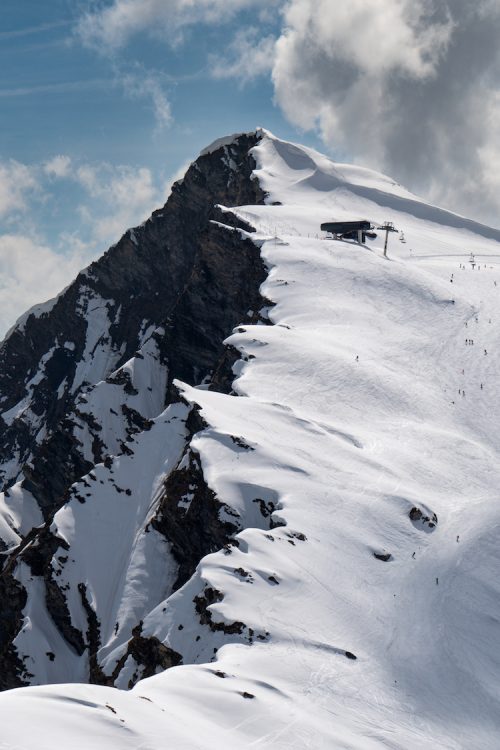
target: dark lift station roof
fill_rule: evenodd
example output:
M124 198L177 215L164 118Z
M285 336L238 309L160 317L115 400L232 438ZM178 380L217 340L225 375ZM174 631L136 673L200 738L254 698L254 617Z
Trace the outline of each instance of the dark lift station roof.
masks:
M321 230L334 234L340 235L352 232L363 231L369 231L371 227L371 222L364 220L359 221L351 221L331 222L321 223Z
M365 243L366 234L371 230L371 222L364 220L358 221L325 222L321 224L321 230L330 233L335 236L340 236L345 239L356 239L361 243Z

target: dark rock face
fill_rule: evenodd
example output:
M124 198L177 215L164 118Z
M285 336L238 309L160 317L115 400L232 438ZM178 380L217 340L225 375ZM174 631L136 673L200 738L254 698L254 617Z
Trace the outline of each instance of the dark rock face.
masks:
M29 684L30 675L26 669L23 662L19 657L12 643L22 624L22 618L21 613L27 601L27 595L24 589L13 577L9 572L0 577L0 598L2 609L0 620L0 689L4 690Z
M218 622L214 621L212 612L208 609L210 605L222 601L224 597L222 592L207 586L202 593L195 597L194 601L196 613L198 614L201 624L206 625L214 632L221 631L229 635L238 634L242 634L247 626L243 622L237 621L232 623Z
M43 443L32 458L32 462L23 464L23 487L33 494L39 505L45 520L48 520L66 499L66 492L72 482L88 473L94 465L84 458L81 452L81 444L72 432L73 424L72 419L63 418L54 430L50 437Z
M51 562L53 555L61 548L65 550L69 547L64 541L54 536L47 527L43 527L33 539L33 541L19 553L19 557L29 566L32 574L43 578L45 585L45 599L48 612L62 635L75 652L80 655L85 651L86 645L82 633L72 625L71 619L64 594L56 583Z
M137 666L134 676L129 681L128 686L129 690L135 685L138 679L142 679L153 676L158 671L167 669L182 664L182 656L174 650L164 645L155 637L142 637L142 622L132 631L132 637L127 645L127 650L117 664L109 683L114 683L128 658L132 657Z
M74 495L70 486L88 474L96 462L111 466L111 455L132 453L132 436L151 428L151 414L143 414L134 400L145 386L133 381L133 364L144 360L153 346L155 366L165 374L165 391L157 395L158 412L179 398L172 381L178 378L193 385L208 377L212 389L230 392L238 352L222 343L237 324L262 322L258 312L266 303L258 290L267 275L257 246L240 231L251 232L253 228L230 212L217 207L264 203L265 195L251 173L256 166L249 150L258 143L259 135L250 134L199 158L175 186L166 204L139 227L129 231L97 261L84 270L53 304L27 316L0 345L0 490L19 482L37 501L45 524L25 534L17 548L9 548L0 578L0 690L28 683L30 676L12 644L21 627L28 594L14 576L21 560L44 582L47 612L73 651L88 658L89 682L112 685L121 668L119 663L113 675L105 675L97 659L101 643L99 613L93 610L84 580L77 586L88 629L84 634L72 623L65 596L55 577L51 557L65 551L64 542L49 532L54 513ZM185 468L176 470L166 479L161 501L151 525L169 540L179 568L174 590L188 581L203 556L228 544L240 525L221 518L222 505L205 483L199 461L187 442ZM128 643L125 658L130 655L141 668L141 677L179 663L183 657L159 642L142 636L139 628ZM120 406L110 412L122 431L117 447L112 447L102 409L91 407L95 392L112 387L120 391ZM239 623L227 626L206 622L210 627L236 633L244 626ZM191 416L190 434L202 428L194 412Z
M89 666L89 682L93 684L106 685L112 684L103 672L99 663L97 655L101 644L100 622L97 615L90 603L87 594L87 589L85 583L79 583L78 588L81 597L82 605L86 613L88 626L87 631L87 642Z
M152 522L153 527L163 535L172 545L172 553L179 565L178 575L173 588L174 591L181 587L193 574L202 557L227 545L239 528L238 519L233 523L221 520L220 513L224 506L206 484L197 455L189 447L180 464L185 464L185 468L178 468L171 473L165 482L161 501L156 516Z
M378 560L386 562L391 560L393 558L392 557L391 553L385 552L374 552L373 555Z
M422 527L426 530L433 530L436 526L438 522L437 515L434 513L431 515L423 511L415 506L410 509L409 516L411 520L416 527Z
M170 356L170 380L178 378L190 384L198 383L202 376L212 372L224 353L223 340L236 324L244 320L249 323L257 322L258 314L247 317L248 309L260 309L263 303L258 291L266 276L258 249L250 240L242 240L239 232L211 224L203 234L200 251L193 266L188 289L182 294L167 321L163 349L167 357L169 352L175 352L175 360ZM228 263L228 258L235 259Z
M105 255L82 272L49 312L37 317L32 313L21 327L16 328L0 347L0 402L3 414L28 396L30 416L25 411L8 425L0 418L0 461L20 454L16 466L4 471L3 487L14 483L22 469L27 477L27 488L34 494L46 517L62 504L67 486L88 470L72 430L77 392L108 376L113 383L121 376L112 374L141 348L144 327L166 326L166 333L160 345L162 358L169 364L170 381L177 376L192 384L213 368L223 352L222 340L256 300L265 272L256 247L236 233L209 223L213 216L237 226L237 218L216 208L216 204L235 205L263 203L265 195L251 175L255 164L248 152L257 142L257 135L243 136L231 146L232 167L223 149L201 157L190 167L183 181L176 183L166 204L143 225L126 233ZM90 352L87 328L98 307L100 332L92 334ZM106 365L82 366L82 361L91 362L102 349L106 354ZM42 423L50 436L38 447L35 438ZM29 389L25 386L42 370L44 377Z

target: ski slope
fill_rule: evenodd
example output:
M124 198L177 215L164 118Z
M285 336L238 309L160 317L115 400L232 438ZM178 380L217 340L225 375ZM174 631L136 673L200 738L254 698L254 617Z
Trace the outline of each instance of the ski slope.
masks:
M426 204L386 177L370 171L334 163L314 151L281 141L265 131L254 153L257 177L269 196L266 206L229 207L257 230L253 237L270 272L261 293L274 304L267 313L273 325L241 325L226 341L240 351L233 396L176 383L185 401L198 407L207 426L192 439L192 448L199 454L206 481L220 499L247 520L237 546L208 555L182 589L161 601L161 567L152 560L148 569L157 601L143 619L143 635L153 636L184 656L184 664L139 682L132 691L78 684L24 688L0 694L1 746L13 750L68 748L72 750L228 750L236 748L286 750L497 750L500 744L500 488L500 337L500 232ZM142 502L104 535L94 529L93 573L101 596L110 598L110 619L105 628L111 639L116 611L125 608L123 570L141 560L134 531L135 515L145 514L159 476L172 459L159 455L156 434L180 442L182 429L160 416L137 453L155 474L142 477L129 460L119 460ZM322 221L354 218L393 222L406 241L393 234L384 258L382 233L365 245L326 239L318 229ZM244 623L245 639L201 624L193 611L193 599L209 587L224 596L208 607L213 623ZM66 507L55 516L59 532L71 537L76 522L93 529L82 505L80 520ZM122 500L103 490L101 514L112 519ZM276 523L271 530L257 523L255 509L262 501ZM122 565L120 556L133 539L134 555Z

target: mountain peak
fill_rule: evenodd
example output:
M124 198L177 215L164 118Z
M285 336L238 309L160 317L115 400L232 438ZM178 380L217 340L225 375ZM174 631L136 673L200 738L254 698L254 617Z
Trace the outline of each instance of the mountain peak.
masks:
M21 747L38 746L84 748L94 736L99 750L171 745L195 750L254 746L382 748L395 741L403 748L496 747L500 727L496 683L500 666L491 644L500 615L497 569L498 412L495 320L498 312L498 232L425 203L382 174L346 165L260 130L215 141L191 166L166 203L144 225L128 232L50 305L27 316L4 342L0 351L1 450L4 491L0 497L1 578L0 676L2 688L28 686L0 695L5 743ZM364 241L320 231L321 223L364 218L372 226ZM387 221L398 231L385 235Z

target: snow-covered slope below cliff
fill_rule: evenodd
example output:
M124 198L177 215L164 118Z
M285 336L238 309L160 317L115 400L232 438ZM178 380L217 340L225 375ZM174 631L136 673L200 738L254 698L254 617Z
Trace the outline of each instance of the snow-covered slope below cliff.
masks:
M311 150L280 141L265 132L253 153L261 187L268 192L267 205L229 207L258 231L253 236L270 271L261 293L274 304L267 312L273 325L241 325L226 342L241 352L231 395L176 382L185 402L156 418L153 427L133 437L132 455L98 467L72 495L85 493L83 504L75 496L56 514L51 531L70 544L59 573L75 624L81 602L70 598L85 579L89 601L100 599L102 655L109 672L124 654L120 628L143 611L140 637L182 656L183 664L141 681L129 692L89 684L24 688L0 694L1 742L18 750L55 748L228 750L233 748L391 750L496 750L500 733L500 659L497 647L500 618L499 419L500 233L426 204L377 173L336 165ZM168 552L143 533L158 494L154 478L165 476L182 452L185 413L195 404L203 421L188 446L200 463L206 483L241 529L235 544L206 555L182 588L161 598L173 571ZM319 223L344 217L393 222L406 241L392 234L385 259L382 234L365 245L324 239ZM138 665L129 649L120 686L125 687ZM45 622L37 612L32 637L41 639Z

